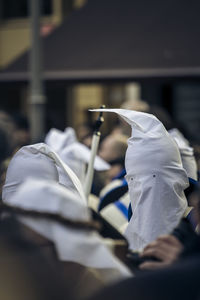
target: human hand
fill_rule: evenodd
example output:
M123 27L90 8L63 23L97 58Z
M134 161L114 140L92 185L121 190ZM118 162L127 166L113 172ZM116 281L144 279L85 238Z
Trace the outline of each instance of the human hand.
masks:
M141 257L154 257L158 259L158 261L147 261L139 265L140 270L147 270L158 269L167 266L171 264L176 260L177 260L179 256L183 249L183 245L181 243L175 236L171 235L163 235L158 238L154 241L145 247L141 253L140 254Z

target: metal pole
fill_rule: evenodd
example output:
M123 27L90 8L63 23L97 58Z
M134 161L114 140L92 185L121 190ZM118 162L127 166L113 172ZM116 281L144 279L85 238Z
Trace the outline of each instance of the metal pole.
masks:
M31 40L30 63L30 72L31 76L30 81L30 96L29 103L30 113L31 135L32 142L36 142L41 140L45 133L45 99L44 90L42 78L42 56L41 49L40 26L40 0L29 0L30 5L31 33Z
M101 134L100 132L100 128L104 121L103 114L101 111L97 120L96 120L94 133L93 136L91 148L91 154L86 175L86 178L84 184L84 189L85 195L88 201L89 194L90 195L92 184L94 172L94 163L95 157L97 153L100 139ZM105 108L105 105L103 105L99 108Z

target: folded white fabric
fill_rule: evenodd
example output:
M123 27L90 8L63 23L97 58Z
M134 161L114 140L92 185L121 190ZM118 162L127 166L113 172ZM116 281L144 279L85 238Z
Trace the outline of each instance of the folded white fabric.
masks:
M170 136L160 121L154 116L150 114L122 109L97 109L92 111L113 112L119 114L132 128L132 135L128 141L128 147L125 159L125 165L127 174L126 177L128 184L132 210L133 214L126 231L126 236L129 241L131 250L139 250L159 236L159 235L169 233L178 223L184 212L187 207L187 202L184 194L184 190L188 185L188 180L186 172L183 168L179 151L176 143Z
M51 147L52 149L58 153L64 148L76 142L77 142L76 134L74 129L70 127L67 127L64 132L58 129L54 128L50 129L45 138L45 143Z
M75 190L79 193L85 204L86 204L86 200L81 183L77 176L74 173L62 160L49 146L43 143L34 144L22 147L13 157L8 167L6 175L6 179L5 183L3 187L2 198L5 199L10 198L11 195L16 192L20 184L23 183L26 178L30 177L51 180L59 181L59 172L63 171L62 172L62 184L63 184L70 189Z
M45 141L51 148L59 154L62 159L74 172L79 178L83 184L85 178L86 164L88 164L90 160L91 150L87 147L77 141L75 132L73 128L67 127L64 132L57 129L52 128L46 136ZM98 171L104 171L109 169L110 165L98 156L96 156L94 163L94 169ZM62 172L60 176L62 179Z
M79 229L72 229L71 227L67 227L55 221L48 220L43 217L35 219L29 216L22 216L18 219L26 225L53 242L55 246L58 256L61 261L70 261L79 263L85 266L100 269L108 269L113 270L113 279L118 279L132 276L131 272L127 268L127 267L116 258L105 245L102 238L94 231ZM54 213L70 220L75 221L84 221L86 222L91 220L91 216L87 206L82 203L82 199L73 192L68 190L64 187L52 181L51 182L29 179L23 183L13 197L3 201L13 207L14 207L46 213Z
M194 155L194 151L192 147L190 147L189 143L182 134L177 128L174 128L168 131L171 136L173 137L177 144L180 152L183 166L184 170L185 169L188 176L188 177L193 179L197 181L198 180L197 175L197 164Z

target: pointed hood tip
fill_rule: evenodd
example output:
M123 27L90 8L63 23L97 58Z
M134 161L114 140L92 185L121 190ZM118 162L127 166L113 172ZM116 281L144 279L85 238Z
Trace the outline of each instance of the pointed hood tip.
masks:
M164 127L163 124L153 115L148 113L131 110L123 109L89 109L89 111L96 112L111 112L115 113L121 117L123 119L133 128L137 129L142 132L145 133L149 131L155 126L152 125L162 125L164 129Z

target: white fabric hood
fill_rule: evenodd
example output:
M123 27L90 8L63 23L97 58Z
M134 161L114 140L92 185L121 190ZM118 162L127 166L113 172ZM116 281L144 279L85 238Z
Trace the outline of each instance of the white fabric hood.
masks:
M77 142L76 134L74 129L70 127L67 127L64 132L58 129L54 128L50 129L45 138L45 143L51 147L52 149L58 153L59 153L60 150L76 142Z
M10 162L6 175L6 180L3 189L2 196L3 200L10 198L12 194L16 192L20 184L24 182L26 178L30 177L43 179L50 180L54 180L63 184L70 189L77 191L80 195L84 203L86 203L86 199L83 190L81 182L75 174L49 146L43 143L36 144L25 146L18 150ZM59 177L59 172L62 172L62 182L60 182Z
M54 221L43 218L35 219L29 216L27 217L19 217L20 221L37 232L53 242L56 248L58 256L61 261L70 261L79 263L85 266L100 269L112 269L114 272L114 279L118 279L132 276L131 272L115 257L105 245L102 239L97 232L86 230L74 229L62 225ZM41 181L30 179L22 184L15 195L4 202L14 207L22 208L26 210L32 210L40 212L53 213L74 221L91 221L91 216L87 206L83 204L82 199L73 192L68 190L64 187L54 182Z
M90 111L114 112L123 118L132 128L132 135L128 141L128 147L125 159L126 177L128 184L133 214L126 231L126 236L130 244L130 248L134 250L138 250L142 248L160 235L168 233L177 225L187 206L187 202L183 190L188 187L188 180L186 172L183 168L179 151L176 143L170 136L161 122L154 116L150 114L140 112L121 109L98 109Z
M55 151L59 154L62 159L74 172L79 178L83 184L85 178L86 164L88 164L90 160L91 150L84 145L78 142L76 136L75 132L73 128L67 127L64 132L54 128L50 130L45 139L45 142ZM96 156L94 163L94 169L98 171L104 171L109 169L110 165L98 156ZM61 179L63 174L60 174Z

